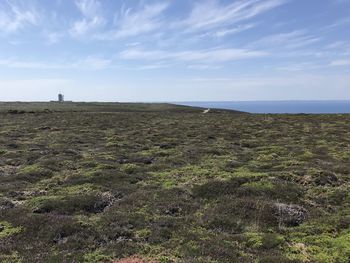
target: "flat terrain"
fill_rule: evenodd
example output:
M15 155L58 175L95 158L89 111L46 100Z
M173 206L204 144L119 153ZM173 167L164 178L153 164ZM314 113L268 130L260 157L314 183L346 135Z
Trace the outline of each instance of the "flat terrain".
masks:
M203 109L161 104L63 103L0 103L0 262L160 262L211 263L226 262L324 262L347 263L350 255L350 115L257 115L215 110L203 115Z

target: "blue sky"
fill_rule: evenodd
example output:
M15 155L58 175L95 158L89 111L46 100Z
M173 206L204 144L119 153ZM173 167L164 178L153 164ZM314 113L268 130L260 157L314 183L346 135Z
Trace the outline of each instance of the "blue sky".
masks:
M0 100L55 100L58 92L64 93L67 99L81 101L177 101L234 100L303 100L350 99L350 0L156 0L0 0Z

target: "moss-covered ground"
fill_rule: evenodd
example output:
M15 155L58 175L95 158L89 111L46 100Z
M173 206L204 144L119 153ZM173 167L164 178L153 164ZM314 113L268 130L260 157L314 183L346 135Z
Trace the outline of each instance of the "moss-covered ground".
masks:
M125 258L142 258L146 261L163 263L178 262L228 263L237 262L311 262L348 263L350 254L350 115L258 115L216 110L203 114L201 109L162 104L16 103L0 103L0 262L119 262L137 262Z

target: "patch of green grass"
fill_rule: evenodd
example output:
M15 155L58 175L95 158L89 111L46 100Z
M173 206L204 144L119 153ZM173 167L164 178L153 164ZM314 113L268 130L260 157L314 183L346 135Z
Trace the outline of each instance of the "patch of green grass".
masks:
M138 167L138 165L129 163L125 164L124 163L121 167L121 171L127 173L127 174L131 174L137 171Z
M291 259L297 259L306 262L308 261L320 263L326 262L333 263L347 263L350 257L350 231L345 231L336 236L329 234L323 234L315 236L304 238L301 242L295 243L288 249L287 256Z
M109 255L104 254L104 252L100 250L95 250L95 251L88 253L84 255L84 262L89 263L111 262L112 262L113 259L114 258Z
M76 195L80 194L93 193L99 190L101 188L91 183L87 183L83 184L75 185L63 187L58 187L54 190L54 194L63 196L66 195Z
M32 164L34 165L29 165L22 167L19 171L18 176L17 174L18 179L19 179L30 182L36 182L51 176L53 173L50 169L44 168L37 164Z
M6 221L0 221L0 238L3 238L11 236L19 233L23 231L25 229L22 227L16 227L12 226L12 224Z
M337 263L346 263L350 257L350 219L346 221L346 216L340 214L332 216L325 220L321 218L298 228L292 233L290 233L291 244L287 250L287 256L291 259L297 259L304 262L308 261L320 263L322 262Z
M244 234L247 238L247 245L250 247L254 248L258 248L262 247L263 243L263 239L261 234L260 233L248 232Z
M169 188L181 186L191 185L208 181L211 178L215 178L215 174L211 170L194 165L189 165L180 168L162 172L151 172L150 174L156 182L160 182L165 188Z
M247 239L246 243L248 247L249 247L257 249L270 249L279 248L285 241L283 236L279 234L273 233L266 233L250 232L246 232L245 235Z
M264 172L258 172L252 171L246 167L239 167L239 168L235 170L232 174L232 177L245 177L249 178L262 177L267 177L270 175Z
M18 252L13 252L7 255L3 254L0 254L0 261L3 263L21 263L23 262L21 258L20 257Z
M242 187L244 187L257 190L258 191L269 191L274 190L275 186L272 182L268 181L257 181L253 182L248 182L242 185Z

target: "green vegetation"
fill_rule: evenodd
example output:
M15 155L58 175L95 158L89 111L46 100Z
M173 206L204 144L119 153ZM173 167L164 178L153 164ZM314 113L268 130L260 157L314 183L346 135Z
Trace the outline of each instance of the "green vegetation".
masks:
M0 221L0 238L5 238L10 236L21 232L22 231L22 227L14 227L8 222L4 221Z
M237 262L313 262L344 263L350 260L350 115L256 115L215 109L204 115L202 109L164 104L63 103L0 103L0 262L117 262L122 259L144 258L152 262L228 263Z

